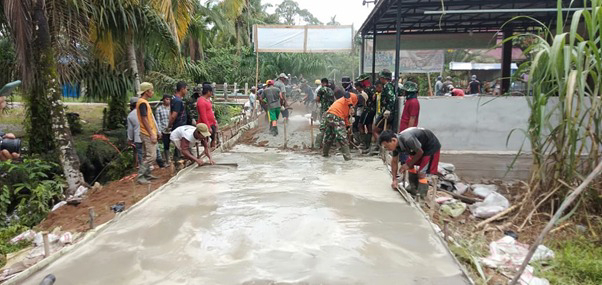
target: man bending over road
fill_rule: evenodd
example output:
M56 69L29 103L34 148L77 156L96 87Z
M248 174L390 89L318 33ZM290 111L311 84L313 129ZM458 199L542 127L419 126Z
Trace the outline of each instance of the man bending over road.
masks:
M413 195L419 195L422 199L427 195L428 187L427 175L437 174L441 145L439 141L432 131L426 129L413 127L405 130L398 134L396 134L391 131L383 131L379 138L379 144L392 153L391 167L393 176L392 187L397 190L399 182L397 175L408 170L410 186L406 190ZM400 170L398 166L401 153L410 154L409 158L403 162ZM419 170L414 169L419 165Z
M192 153L190 148L200 141L204 148L204 152L208 159L210 164L216 164L212 159L210 148L208 144L208 139L211 135L206 124L200 123L195 126L185 125L177 128L171 132L170 138L178 150L180 150L184 157L195 162L200 166L204 165L205 163L202 159L196 158Z

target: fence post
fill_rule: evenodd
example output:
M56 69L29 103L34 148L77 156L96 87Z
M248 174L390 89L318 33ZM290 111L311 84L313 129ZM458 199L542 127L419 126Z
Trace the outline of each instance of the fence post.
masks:
M233 86L233 94L236 98L238 92L237 91L237 83L234 83Z
M245 83L245 94L244 92L245 96L247 96L249 95L249 92L248 83Z
M223 86L224 88L224 95L225 101L228 101L228 89L227 91L228 84L226 83L225 82Z

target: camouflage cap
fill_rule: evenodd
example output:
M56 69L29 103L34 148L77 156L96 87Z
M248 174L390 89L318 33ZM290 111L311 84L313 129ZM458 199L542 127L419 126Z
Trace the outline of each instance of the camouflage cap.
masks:
M196 85L193 89L193 93L201 93L202 91L202 86L203 85L200 84Z
M384 69L380 72L379 76L380 78L391 79L392 79L392 73L391 71L387 69Z
M362 81L368 80L370 79L370 75L366 74L361 74L361 76L360 74L356 80L357 81L361 82Z
M351 83L351 78L348 76L343 76L341 80L342 83Z
M405 82L401 89L404 91L409 92L417 92L418 90L418 85L414 82L409 80Z

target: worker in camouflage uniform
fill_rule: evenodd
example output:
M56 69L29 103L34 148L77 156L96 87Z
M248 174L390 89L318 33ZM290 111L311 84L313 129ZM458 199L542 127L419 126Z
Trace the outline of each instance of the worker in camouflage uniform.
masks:
M384 86L380 98L376 98L376 112L377 116L375 122L373 131L373 135L376 141L383 130L392 129L393 125L394 113L396 109L395 103L396 101L395 89L392 83L392 73L387 69L383 69L379 75L379 80ZM378 154L380 150L379 144L373 144L372 154Z
M358 100L358 96L351 92L349 98L342 97L333 103L329 109L325 114L320 126L321 134L324 134L324 139L323 156L328 158L330 149L335 142L341 146L340 150L343 156L346 161L351 160L347 129L350 127L350 116L353 112L353 107L357 105ZM336 89L335 94L343 95L345 92L341 89Z
M186 107L187 121L187 125L197 126L196 125L196 120L198 119L199 115L197 109L197 101L200 96L201 96L202 87L201 83L193 88L193 92L191 96L186 96L184 99L184 103Z
M334 102L335 98L333 90L329 86L329 81L326 77L321 80L322 85L317 94L316 101L320 103L321 105L321 110L320 115L323 116L323 115L330 107Z
M374 85L370 81L370 76L366 74L362 74L355 80L358 82L364 87L362 91L366 93L367 97L362 113L360 117L360 130L362 134L363 148L362 153L366 154L369 152L373 136L372 133L373 129L373 125L374 119L376 115L376 91Z

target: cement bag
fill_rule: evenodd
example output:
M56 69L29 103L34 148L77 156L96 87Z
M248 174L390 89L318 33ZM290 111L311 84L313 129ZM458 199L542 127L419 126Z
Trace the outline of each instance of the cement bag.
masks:
M449 163L439 162L438 167L438 172L443 175L456 172L455 171L455 167L454 165Z
M492 193L497 192L497 190L498 190L496 185L495 185L475 184L471 186L472 188L473 193L477 196L482 198L486 198L488 196Z
M470 210L475 217L482 218L488 218L493 216L503 211L509 207L509 201L503 196L497 192L493 192L485 198L484 202L479 202L475 203L469 207Z

